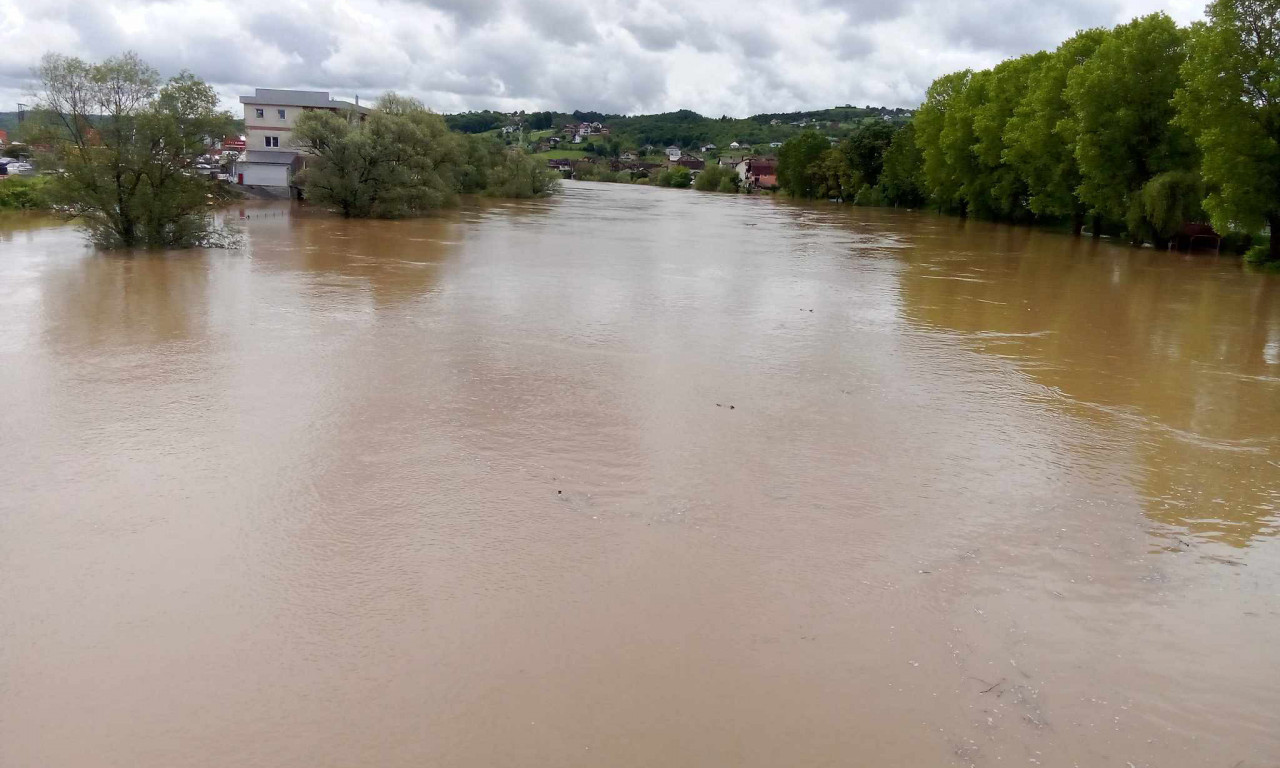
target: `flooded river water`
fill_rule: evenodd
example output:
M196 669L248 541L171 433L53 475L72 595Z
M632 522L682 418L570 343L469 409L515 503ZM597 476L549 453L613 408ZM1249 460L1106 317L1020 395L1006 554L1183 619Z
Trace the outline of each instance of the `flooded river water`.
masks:
M229 212L245 231L242 249L127 257L94 255L74 230L36 219L0 219L0 766L35 767L530 766L1278 766L1280 749L1280 277L1246 273L1233 260L1171 254L933 215L573 182L553 201L477 204L424 221L348 222L277 203Z

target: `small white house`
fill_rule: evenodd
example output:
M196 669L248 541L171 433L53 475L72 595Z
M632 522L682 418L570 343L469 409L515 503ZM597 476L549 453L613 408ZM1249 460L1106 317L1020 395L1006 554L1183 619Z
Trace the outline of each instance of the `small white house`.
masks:
M704 153L713 152L717 149L716 145L712 144L708 144L703 146L699 149Z
M668 159L672 162L679 160L683 154L681 149L676 146L670 146L666 148L666 152Z
M739 142L735 141L728 146L732 149L738 149L742 146Z

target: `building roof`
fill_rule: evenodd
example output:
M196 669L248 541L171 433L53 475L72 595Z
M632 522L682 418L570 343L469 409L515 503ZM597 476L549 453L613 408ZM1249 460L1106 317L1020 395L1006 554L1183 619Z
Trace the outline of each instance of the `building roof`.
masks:
M241 96L239 101L243 104L307 107L331 109L355 109L364 115L372 111L367 107L331 98L328 92L279 89L256 88L254 96Z
M272 151L250 150L242 154L236 162L247 164L254 163L280 165L289 165L299 153L291 151Z

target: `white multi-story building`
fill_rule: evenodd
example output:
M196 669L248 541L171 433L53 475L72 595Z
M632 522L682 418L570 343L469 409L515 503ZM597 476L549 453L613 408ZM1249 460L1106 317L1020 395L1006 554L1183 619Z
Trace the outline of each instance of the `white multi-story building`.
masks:
M239 97L244 109L246 145L245 151L235 164L236 182L246 185L288 189L294 173L300 168L301 162L298 151L292 144L292 130L297 117L305 111L322 110L337 112L352 110L362 118L371 110L354 103L332 99L328 92L256 88L254 95Z

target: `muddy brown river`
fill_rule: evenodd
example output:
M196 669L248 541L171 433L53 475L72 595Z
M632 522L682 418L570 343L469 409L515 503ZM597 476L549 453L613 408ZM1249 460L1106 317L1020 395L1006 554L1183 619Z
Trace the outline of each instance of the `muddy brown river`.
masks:
M241 249L123 256L94 255L75 230L44 219L0 218L0 767L126 768L900 766L1277 767L1280 750L1280 277L1248 273L1234 259L1179 255L935 215L575 182L553 201L479 202L426 221L348 222L284 204L247 205L226 215L245 232Z

